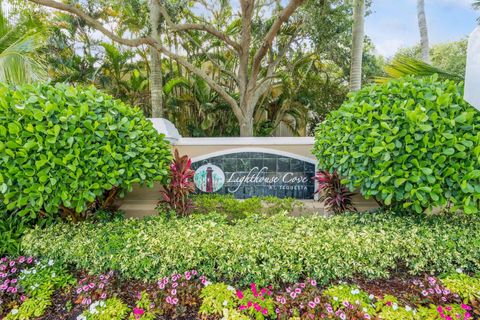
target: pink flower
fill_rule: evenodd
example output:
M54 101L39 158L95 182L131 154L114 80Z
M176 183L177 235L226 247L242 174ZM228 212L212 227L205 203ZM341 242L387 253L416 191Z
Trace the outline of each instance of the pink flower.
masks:
M262 314L266 316L267 314L268 316L268 311L265 307L262 311Z
M16 268L12 268L10 271L12 274L16 272L18 270Z
M159 283L159 287L161 290L165 289L165 284L163 283Z
M172 288L175 288L179 285L177 284L179 283L175 282L173 283L172 284Z
M83 286L83 291L86 292L88 291L90 287L88 285L84 285L86 286Z
M19 263L23 263L25 261L25 257L24 256L20 256L18 260Z
M15 265L15 260L14 262L13 260L9 262L9 266L12 267Z
M257 289L255 283L251 283L250 287L252 292L254 296L254 297L258 297L258 294Z
M246 310L247 308L247 306L243 305L242 304L239 308L240 311Z
M133 310L133 314L136 315L140 315L140 316L144 314L145 312L144 310L136 307Z
M171 291L171 295L176 295L177 291L176 289L172 289Z
M96 286L95 285L94 283L89 283L88 287L92 289Z
M468 311L472 309L471 307L467 305L462 303L461 306L461 308Z
M77 288L76 293L79 294L82 292L82 288L80 287L81 288Z
M22 302L26 300L28 298L24 295L21 295L20 300L21 302L22 300Z
M104 283L100 283L98 286L99 289L103 289L105 285Z
M315 308L316 304L314 301L310 301L308 304L310 308L313 308L311 309Z
M31 256L27 258L27 263L30 264L33 262L33 256L32 258Z
M443 308L440 306L438 306L437 309L438 313L443 313Z
M295 292L291 292L290 295L292 299L295 299L296 297L296 293Z
M310 283L312 286L316 286L317 284L317 283L313 278L310 282Z
M100 298L102 299L106 299L107 297L107 292L106 294L105 292L101 294Z
M448 311L451 311L452 309L452 307L451 306L447 306L444 308Z
M320 296L319 298L318 296L314 298L314 302L317 304L321 303L320 302Z
M238 299L242 300L244 297L243 292L239 290L238 291L237 289L236 294L238 298Z

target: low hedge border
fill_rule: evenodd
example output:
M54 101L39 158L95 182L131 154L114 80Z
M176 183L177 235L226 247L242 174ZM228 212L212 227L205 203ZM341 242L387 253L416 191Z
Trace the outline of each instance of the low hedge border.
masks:
M474 273L480 271L480 218L472 216L431 216L427 217L399 216L392 213L383 213L370 215L352 214L327 218L317 216L296 218L280 214L269 217L256 215L230 225L224 216L215 214L195 216L189 218L168 220L160 217L147 218L142 220L130 219L103 224L80 223L54 225L46 229L35 229L28 232L22 242L25 253L58 261L95 273L117 270L127 277L148 280L155 280L172 273L195 269L213 281L223 281L245 285L255 282L261 285L278 284L310 277L324 282L361 276L372 279L388 277L394 272L407 272L411 274L453 272L458 268Z

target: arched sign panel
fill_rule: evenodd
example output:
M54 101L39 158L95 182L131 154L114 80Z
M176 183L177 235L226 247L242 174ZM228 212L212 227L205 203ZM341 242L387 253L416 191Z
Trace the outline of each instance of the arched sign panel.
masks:
M314 193L314 184L315 166L314 162L286 155L263 152L250 152L240 151L231 153L226 153L205 158L193 162L192 167L195 172L194 182L198 193L208 193L231 194L240 199L249 198L255 196L275 196L281 198L290 197L298 199L313 199Z

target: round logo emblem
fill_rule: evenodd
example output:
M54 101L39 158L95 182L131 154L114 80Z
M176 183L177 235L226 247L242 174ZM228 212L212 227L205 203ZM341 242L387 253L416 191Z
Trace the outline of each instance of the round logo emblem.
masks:
M215 192L222 188L225 182L225 175L222 169L215 165L211 164L207 164L200 167L195 171L194 178L194 182L197 188L202 191L208 193Z

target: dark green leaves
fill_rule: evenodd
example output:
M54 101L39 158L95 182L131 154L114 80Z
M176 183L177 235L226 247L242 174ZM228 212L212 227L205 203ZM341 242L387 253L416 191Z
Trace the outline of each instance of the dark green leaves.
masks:
M133 181L148 184L165 177L171 156L169 145L156 131L137 108L130 107L92 88L71 87L66 85L59 84L53 87L46 85L15 87L15 91L1 84L0 88L4 93L0 98L0 104L7 109L0 114L0 201L7 205L9 210L20 210L21 215L36 216L39 211L56 214L60 205L80 212L105 191L115 187L130 189ZM135 131L134 135L127 134Z
M450 81L440 81L435 77L419 79L409 77L381 85L367 87L355 94L337 111L332 112L322 124L318 127L314 152L319 160L319 167L328 170L337 170L350 181L349 186L353 188L359 188L366 197L374 196L386 204L401 204L405 207L420 212L427 208L442 206L448 203L469 213L480 213L480 179L476 173L480 171L480 113L463 101L461 87Z

